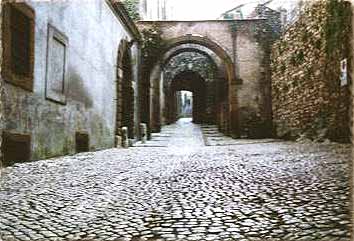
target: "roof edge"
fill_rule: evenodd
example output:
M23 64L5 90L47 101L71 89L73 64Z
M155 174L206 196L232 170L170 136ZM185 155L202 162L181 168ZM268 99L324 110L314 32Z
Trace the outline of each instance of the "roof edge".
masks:
M176 23L174 22L189 23L208 22L212 23L215 22L219 23L234 22L250 22L265 21L268 19L264 18L254 18L252 19L221 19L203 20L141 20L137 21L137 24L152 23Z
M136 25L129 15L122 1L120 0L105 0L113 12L116 16L116 17L120 19L128 30L132 35L134 39L134 40L139 41L141 40L141 36L139 31Z

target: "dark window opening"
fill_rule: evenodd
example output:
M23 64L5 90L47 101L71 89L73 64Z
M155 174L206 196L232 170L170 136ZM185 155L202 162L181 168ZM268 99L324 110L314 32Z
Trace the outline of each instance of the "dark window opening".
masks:
M2 45L3 51L2 55L3 59L2 64L2 74L5 81L29 91L33 91L34 56L35 23L35 13L33 9L25 3L13 2L6 2L3 7L2 30L2 39L3 37Z
M19 10L12 6L11 8L10 15L11 40L11 68L14 73L23 76L29 76L31 71L31 60L30 62L31 54L31 48L30 44L31 40L31 19Z
M15 134L6 132L4 132L3 135L2 153L3 155L4 165L7 166L13 165L14 163L21 162L29 161L30 160L31 150L31 139L30 135Z
M89 150L89 135L85 133L76 132L76 152L79 153L84 152L88 152Z

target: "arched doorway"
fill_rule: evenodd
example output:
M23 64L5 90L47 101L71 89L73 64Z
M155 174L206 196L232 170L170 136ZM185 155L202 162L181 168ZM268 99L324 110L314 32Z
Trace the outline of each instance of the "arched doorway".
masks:
M207 94L208 102L206 112L210 113L208 123L216 123L221 131L227 134L231 134L236 135L239 131L239 123L236 90L236 82L235 67L228 53L220 46L215 42L206 37L191 35L187 35L167 40L167 45L162 51L159 60L153 66L150 73L150 85L154 91L149 91L150 103L149 107L150 113L150 123L155 124L157 126L171 123L172 119L170 110L165 110L164 103L161 99L171 98L174 96L169 96L168 92L165 87L166 78L164 77L166 64L180 54L194 52L209 58L210 62L214 62L217 67L215 81L207 81L207 92L214 91L218 93L213 96L214 100ZM210 109L209 103L216 103ZM166 119L163 113L168 113ZM154 105L155 102L162 106ZM163 93L168 93L164 97ZM156 113L156 115L151 115L151 113ZM153 101L155 98L157 101Z
M171 84L167 99L167 106L169 114L168 122L172 123L176 121L178 117L178 108L177 93L180 91L189 91L193 93L193 97L192 116L194 123L201 123L205 121L206 105L206 86L205 81L198 73L191 71L184 71L186 72L179 73L173 80Z
M121 145L122 132L122 127L128 127L128 138L133 139L135 134L134 127L134 89L132 83L133 79L132 72L131 53L129 44L126 40L122 40L119 47L118 53L117 76L117 84L116 117L116 128L115 133L116 137L116 145L119 146Z

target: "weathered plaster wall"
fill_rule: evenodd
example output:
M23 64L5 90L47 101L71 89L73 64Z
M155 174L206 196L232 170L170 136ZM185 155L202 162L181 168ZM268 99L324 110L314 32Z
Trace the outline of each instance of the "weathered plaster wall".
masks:
M351 85L351 96L350 116L351 116L350 120L351 136L352 143L354 146L354 86L353 82L354 74L354 63L353 59L354 53L354 33L353 29L352 29L351 44L351 55L352 59L350 67L350 75L352 80ZM353 28L354 24L354 0L351 0L352 16L352 28ZM351 149L354 151L354 148ZM354 156L353 154L353 158L354 160Z
M271 31L265 22L241 22L234 25L235 57L237 82L230 87L237 92L237 99L232 101L238 104L240 123L240 131L241 137L250 137L257 138L268 137L272 135L271 120L271 97L270 88L271 84L270 79L270 49L275 33Z
M345 58L351 59L348 53L349 46L346 39L338 39L330 51L330 43L325 30L329 28L328 23L335 23L339 19L331 19L328 11L334 8L328 8L329 1L318 0L310 5L296 23L287 30L278 42L274 45L272 62L272 86L274 121L277 130L277 134L281 137L296 138L300 136L319 140L327 138L342 141L348 140L349 134L349 86L340 87L340 61ZM330 31L346 32L337 26ZM348 27L351 23L347 23L341 26Z
M139 106L139 95L140 95L138 82L139 78L139 74L140 58L140 50L137 42L134 42L134 43L131 49L132 57L132 62L133 73L132 71L133 77L134 99L134 126L135 140L136 142L139 138L140 134L139 125L140 121Z
M354 85L352 80L351 87L351 94L350 96L351 100L350 113L350 120L351 136L352 150L352 154L350 162L351 172L350 178L351 190L351 203L352 217L354 217L353 213L354 207ZM350 70L351 79L353 80L354 76L354 63L353 59L354 53L354 32L352 29L351 44L351 50L350 48L352 58ZM351 5L352 12L352 16L354 16L354 0L351 0L352 7ZM352 26L354 26L354 17L352 17ZM352 234L354 234L354 224L352 227Z
M4 102L3 80L0 74L0 178L1 176L1 169L3 166L2 160L3 160L1 149L2 147L2 131L4 127L4 110L3 106ZM2 33L2 18L0 17L0 45L1 47L2 45L2 36L1 31ZM2 48L0 47L0 72L1 74L2 60ZM2 15L2 6L3 2L0 2L0 15L1 17Z
M352 78L351 87L351 93L350 98L351 96L350 117L351 138L352 148L352 154L350 162L351 172L350 178L351 190L351 205L352 217L354 217L353 213L354 207L354 86L353 82L354 74L354 63L353 59L354 53L354 32L352 29L351 42L351 50L350 48L352 58L350 70L351 80ZM351 0L352 7L351 5L352 12L352 16L354 16L354 0ZM352 227L352 236L353 238L354 230L354 224ZM354 25L354 17L352 17L352 28ZM352 221L353 223L353 218Z
M232 122L239 122L238 136L251 137L263 137L271 135L271 108L270 85L270 46L272 42L274 33L271 29L266 20L236 20L234 21L169 21L155 22L143 21L138 23L138 27L142 29L157 26L161 30L163 39L168 42L172 39L190 35L204 37L221 47L233 63L232 67L236 74L233 79L228 81L229 85L229 103L223 103L219 108L220 112L229 111L228 113L219 114L220 122L227 122L229 113L232 116ZM226 64L221 53L216 53ZM224 125L232 126L235 123L225 123Z
M5 85L5 98L6 102L5 111L6 121L5 129L11 132L29 134L32 138L32 160L71 153L75 151L75 131L87 132L90 136L90 150L114 147L114 136L116 105L116 72L118 45L123 37L130 41L131 37L105 1L97 0L94 1L27 1L36 12L35 43L34 91L32 93L8 84ZM68 76L67 83L68 87L67 104L63 105L46 100L45 95L47 36L48 22L67 36L69 41L68 48Z

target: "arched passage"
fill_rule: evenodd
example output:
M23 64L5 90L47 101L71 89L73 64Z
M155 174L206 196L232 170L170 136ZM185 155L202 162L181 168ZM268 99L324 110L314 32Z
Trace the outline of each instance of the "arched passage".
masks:
M216 62L217 62L216 59L211 56L210 53L209 53L204 50L198 48L190 47L182 47L184 48L179 48L173 49L165 54L162 64L164 66L174 57L182 53L189 52L193 52L198 53L206 57L209 61L215 65L217 65Z
M188 35L168 40L166 48L162 52L159 62L156 63L153 68L154 71L151 71L150 82L150 86L154 86L155 92L157 88L160 88L159 93L154 96L159 96L163 92L160 81L164 82L163 73L163 65L172 58L182 52L198 52L209 55L205 51L201 51L193 47L179 48L181 46L185 46L189 45L194 46L200 46L212 52L220 61L222 66L220 69L225 70L225 84L217 91L224 92L219 95L223 97L218 104L217 118L220 126L220 129L226 133L237 135L239 131L237 100L236 92L234 88L236 83L236 79L234 65L230 57L225 50L216 43L206 37L192 35ZM150 108L152 105L154 97L150 95ZM159 111L163 110L163 107L153 107ZM152 123L161 123L160 120L153 120ZM208 55L210 59L215 60ZM174 48L177 51L173 51ZM157 114L157 111L153 112Z
M117 93L116 108L116 126L115 135L119 138L116 138L116 145L121 145L120 141L122 136L121 129L123 127L128 127L128 137L133 140L134 136L134 90L132 84L133 79L132 72L131 53L129 44L126 40L122 40L119 45L117 67L117 84L116 89Z
M186 71L180 73L173 78L167 97L167 106L169 113L168 121L171 123L177 121L177 97L176 95L177 91L185 90L193 93L193 111L192 115L194 123L200 123L204 122L205 118L204 114L206 107L206 86L205 81L198 73L191 71Z
M192 34L171 39L169 40L166 49L165 47L164 55L170 50L175 47L180 45L187 44L195 44L203 46L209 49L215 53L224 63L226 66L227 73L228 77L228 80L230 84L234 81L236 80L235 70L234 67L233 62L231 58L223 48L214 41L213 41L206 37L197 35L190 35Z

